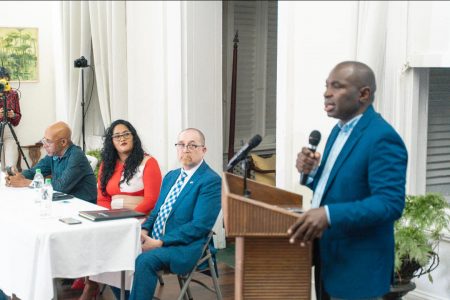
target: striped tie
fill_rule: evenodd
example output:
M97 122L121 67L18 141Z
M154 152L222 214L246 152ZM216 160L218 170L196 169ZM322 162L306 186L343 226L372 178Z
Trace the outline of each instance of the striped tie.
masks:
M152 237L159 240L162 235L165 224L175 202L177 198L181 191L181 188L187 175L184 171L181 171L181 175L175 183L174 187L169 195L161 207L153 228L152 233Z

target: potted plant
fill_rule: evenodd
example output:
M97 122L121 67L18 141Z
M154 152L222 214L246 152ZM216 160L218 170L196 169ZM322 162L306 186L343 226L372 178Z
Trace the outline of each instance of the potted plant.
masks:
M90 150L86 152L86 154L95 157L98 161L98 162L94 171L96 178L98 177L98 172L101 161L101 149L93 149L95 150Z
M394 227L395 243L395 272L394 283L390 294L397 293L397 295L384 298L389 299L397 299L411 290L416 287L411 281L412 278L427 274L430 281L432 282L431 272L439 265L439 258L436 249L445 230L449 230L450 222L450 206L446 199L440 194L432 193L425 194L427 195L406 196L405 206L402 217L396 222Z

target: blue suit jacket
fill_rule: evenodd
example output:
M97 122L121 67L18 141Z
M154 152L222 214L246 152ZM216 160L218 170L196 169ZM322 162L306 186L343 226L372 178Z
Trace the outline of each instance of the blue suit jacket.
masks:
M326 291L335 297L349 299L381 296L388 292L393 274L394 256L394 247L393 224L401 215L404 207L405 193L405 181L407 162L407 152L401 137L370 105L353 130L334 164L324 191L321 206L328 205L331 225L324 233L320 241L320 257L322 265L322 276ZM333 144L339 132L337 125L331 132L324 151L323 160L314 178L313 189L316 187Z
M204 161L187 183L179 195L165 224L165 232L162 238L164 251L168 251L171 258L170 267L171 272L179 274L183 274L191 271L197 261L200 257L202 248L206 241L208 235L215 223L217 217L221 208L221 179ZM175 183L182 169L177 169L170 172L164 177L161 188L160 194L155 207L149 217L141 227L147 230L151 233L159 211L167 196L171 188Z

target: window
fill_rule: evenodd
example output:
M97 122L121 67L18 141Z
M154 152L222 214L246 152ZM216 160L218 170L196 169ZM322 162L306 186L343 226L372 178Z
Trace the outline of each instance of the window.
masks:
M426 192L433 192L442 193L450 202L450 69L446 68L431 68L429 75L428 115L427 152L426 175Z
M231 93L231 82L233 55L233 40L236 29L239 33L237 68L235 144L236 151L255 134L263 135L263 141L257 149L275 149L276 121L276 90L277 56L277 1L224 1L224 8L224 87L224 110L224 134L225 138L224 143L225 153L228 148L229 112Z

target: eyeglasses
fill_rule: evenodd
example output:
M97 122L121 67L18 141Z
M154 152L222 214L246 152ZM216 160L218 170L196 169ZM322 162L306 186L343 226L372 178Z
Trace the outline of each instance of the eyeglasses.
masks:
M60 138L54 141L49 140L45 138L42 138L41 140L42 144L46 145L47 146L56 142L63 139L64 138Z
M184 150L186 148L191 151L193 151L197 149L199 147L204 147L204 145L189 144L186 145L182 143L176 143L175 145L178 150Z
M132 133L130 132L124 132L121 134L116 134L112 135L112 139L116 141L118 141L122 139L122 138L126 140L130 138L131 138Z

